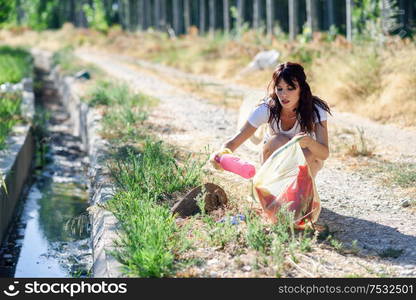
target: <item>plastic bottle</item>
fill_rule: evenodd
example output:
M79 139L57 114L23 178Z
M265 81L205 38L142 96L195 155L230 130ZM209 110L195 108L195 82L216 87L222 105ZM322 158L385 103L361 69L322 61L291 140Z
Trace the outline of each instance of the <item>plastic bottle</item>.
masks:
M250 163L240 159L239 157L234 156L230 154L222 154L224 155L214 157L216 158L214 159L220 164L223 169L232 172L241 176L247 179L251 178L255 175L256 171L254 166Z

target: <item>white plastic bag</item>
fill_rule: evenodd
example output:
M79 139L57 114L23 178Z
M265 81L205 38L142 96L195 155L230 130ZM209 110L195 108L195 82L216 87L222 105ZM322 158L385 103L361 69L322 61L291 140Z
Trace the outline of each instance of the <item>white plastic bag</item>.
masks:
M279 209L283 206L287 205L288 209L294 212L295 229L303 229L307 226L312 225L316 222L319 216L321 209L319 196L316 190L315 182L298 141L303 137L295 137L286 144L275 151L267 160L257 172L253 180L253 197L260 202L266 215L274 222L278 221L276 215Z

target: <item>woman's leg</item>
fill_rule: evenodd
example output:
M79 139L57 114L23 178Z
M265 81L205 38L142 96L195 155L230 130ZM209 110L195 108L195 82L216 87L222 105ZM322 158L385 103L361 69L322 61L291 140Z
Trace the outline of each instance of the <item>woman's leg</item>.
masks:
M287 143L290 139L286 135L282 134L278 134L272 136L269 140L263 147L261 159L261 164L263 164L274 151L282 146ZM323 166L323 161L316 158L312 154L308 149L302 149L312 174L311 175L315 178L318 172Z
M307 149L302 149L308 164L310 168L312 177L315 178L319 170L322 169L323 165L323 161L319 159L318 159Z
M282 134L279 134L271 136L267 143L263 146L261 160L261 164L263 164L274 151L279 148L285 144L290 140L286 135Z

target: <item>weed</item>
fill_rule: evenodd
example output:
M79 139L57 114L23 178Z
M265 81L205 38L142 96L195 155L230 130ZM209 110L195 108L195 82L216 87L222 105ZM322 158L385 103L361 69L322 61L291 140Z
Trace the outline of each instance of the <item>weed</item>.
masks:
M12 94L4 94L0 95L0 150L5 149L6 145L6 141L9 134L14 126L22 120L21 115L21 108L20 110L21 102L21 93L14 93Z
M409 188L414 186L416 182L416 164L411 164L401 163L399 164L388 164L384 166L385 171L387 171L390 181L400 186L405 188Z
M126 273L133 276L150 277L160 277L170 275L173 269L174 253L184 251L184 241L186 234L178 229L168 206L162 202L165 196L177 191L183 190L188 187L200 184L201 166L188 159L181 165L173 158L173 152L168 149L159 141L153 141L149 138L145 142L142 151L138 154L127 149L128 155L123 158L118 158L110 167L111 173L117 184L118 190L114 198L109 201L107 208L112 211L120 222L122 229L122 234L117 244L119 249L113 253L126 267Z
M266 253L272 242L272 237L269 235L265 224L263 224L260 218L256 215L251 214L247 216L247 226L246 239L248 246L256 250L261 252Z
M341 252L343 251L344 244L340 241L335 238L331 235L329 235L326 240L329 242L330 246L332 246L336 251Z
M374 150L371 146L370 148L368 140L364 135L364 129L359 127L356 127L357 131L356 140L355 144L351 145L347 152L347 154L351 155L352 156L372 156Z
M7 46L0 46L0 85L7 82L12 83L16 83L21 81L25 77L29 76L32 72L33 60L29 52L21 48L14 48Z

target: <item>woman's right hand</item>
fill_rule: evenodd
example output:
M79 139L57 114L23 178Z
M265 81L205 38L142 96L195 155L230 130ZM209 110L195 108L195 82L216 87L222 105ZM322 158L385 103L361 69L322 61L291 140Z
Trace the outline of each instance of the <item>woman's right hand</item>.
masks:
M220 164L216 161L216 157L220 157L224 154L230 154L233 152L229 149L227 148L216 151L211 154L211 155L209 160L213 167L218 170L223 170L223 169Z

